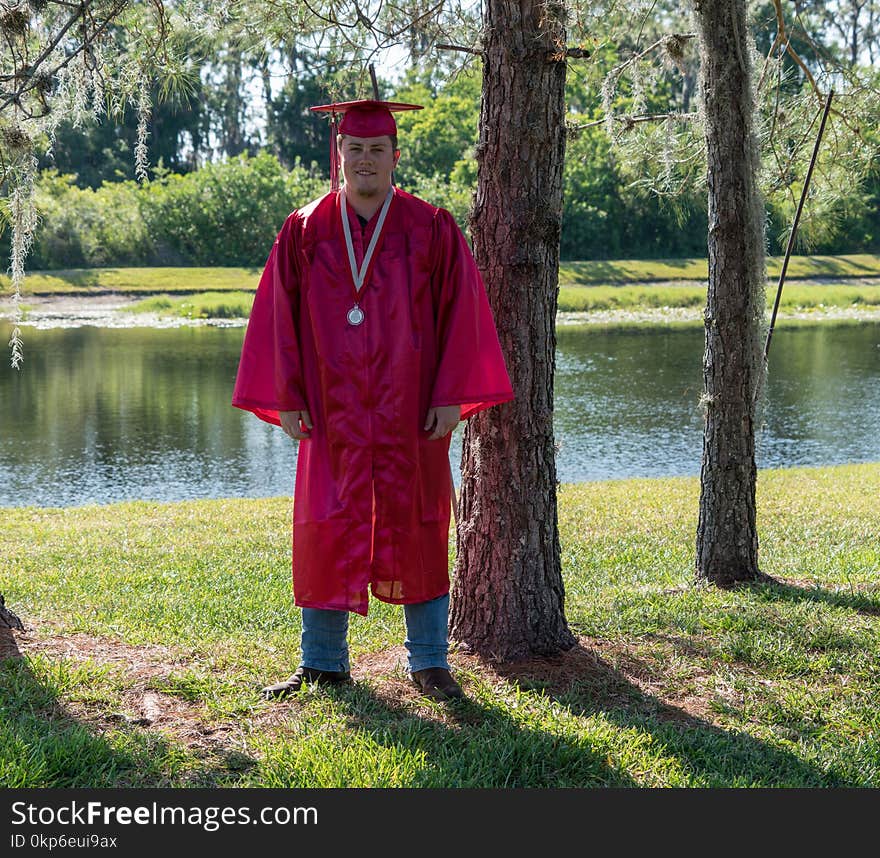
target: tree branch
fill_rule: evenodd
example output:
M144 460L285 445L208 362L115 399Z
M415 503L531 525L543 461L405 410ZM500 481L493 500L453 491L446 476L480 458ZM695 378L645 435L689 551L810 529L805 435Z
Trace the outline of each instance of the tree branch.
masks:
M438 50L449 50L463 52L479 56L483 56L483 51L475 48L461 46L448 44L437 44L433 47Z
M440 0L437 4L427 11L410 22L408 22L405 26L394 32L383 34L386 38L394 39L406 32L409 29L426 18L431 16L442 8L444 0Z
M647 48L639 53L634 55L620 65L611 70L608 75L619 75L626 67L644 57L659 47L664 46L670 39L685 40L696 38L697 33L685 33L683 34L675 33L670 35L664 35Z
M639 123L655 121L664 121L668 119L677 119L683 121L690 121L698 116L697 112L682 113L674 112L660 114L651 114L635 116L623 115L614 115L612 119L622 123L629 127ZM572 130L578 131L605 124L606 119L604 118L583 124L570 126Z
M554 62L561 62L568 58L588 58L592 55L589 50L579 47L568 47L548 53L547 61Z
M815 94L818 102L823 108L828 93L823 94L817 82L807 66L791 45L790 39L786 34L784 14L782 9L781 0L773 0L778 29L778 33L767 59L772 55L772 51L784 41L785 50L802 71L811 88ZM830 112L839 117L844 124L858 137L862 138L861 129L853 126L846 115L837 110L832 108ZM763 79L763 70L759 86Z

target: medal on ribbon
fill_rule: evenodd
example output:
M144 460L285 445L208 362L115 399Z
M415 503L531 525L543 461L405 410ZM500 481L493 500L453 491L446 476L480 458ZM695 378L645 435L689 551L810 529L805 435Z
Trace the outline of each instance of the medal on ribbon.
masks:
M370 263L387 215L394 193L392 187L388 192L382 207L376 226L359 270L356 261L348 217L345 190L342 190L340 203L342 223L349 263L356 294L357 295L363 285ZM347 322L354 327L363 323L365 316L356 299L353 306L347 313Z

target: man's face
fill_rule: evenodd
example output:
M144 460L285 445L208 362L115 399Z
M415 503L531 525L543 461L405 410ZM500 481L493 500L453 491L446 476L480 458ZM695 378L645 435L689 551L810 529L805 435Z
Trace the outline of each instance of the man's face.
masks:
M346 186L358 196L368 199L377 195L384 196L391 186L391 176L400 156L400 151L393 150L391 138L387 136L364 138L344 136L339 145L342 172Z

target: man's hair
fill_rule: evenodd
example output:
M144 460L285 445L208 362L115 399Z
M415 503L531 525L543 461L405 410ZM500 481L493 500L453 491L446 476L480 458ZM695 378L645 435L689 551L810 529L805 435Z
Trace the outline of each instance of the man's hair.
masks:
M392 150L393 152L398 150L398 139L397 135L384 135L389 136L392 146ZM347 135L341 133L337 135L337 146L341 147L342 142L348 135Z

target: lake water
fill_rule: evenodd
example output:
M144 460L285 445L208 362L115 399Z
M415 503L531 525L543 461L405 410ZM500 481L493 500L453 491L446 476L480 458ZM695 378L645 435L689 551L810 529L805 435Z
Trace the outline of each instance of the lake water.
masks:
M244 328L191 327L115 329L86 326L66 329L25 329L25 362L20 372L10 368L7 355L0 367L0 506L63 506L136 499L177 500L197 498L292 495L297 446L280 431L229 405ZM703 424L699 408L703 338L702 329L654 329L638 333L559 327L554 426L559 480L572 482L643 476L693 475L699 473ZM880 461L880 324L783 329L774 331L763 426L758 441L758 467L780 467ZM461 438L460 426L451 446L453 473L458 484ZM11 325L0 324L3 344L9 339Z

